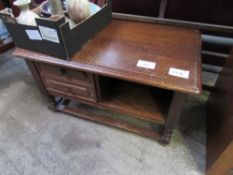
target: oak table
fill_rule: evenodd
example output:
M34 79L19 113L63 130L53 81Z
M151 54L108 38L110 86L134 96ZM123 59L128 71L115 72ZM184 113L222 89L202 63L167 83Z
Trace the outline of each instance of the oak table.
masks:
M33 75L41 90L48 98L50 108L57 111L73 115L123 129L152 138L159 139L161 143L167 145L170 141L172 132L179 117L188 94L197 94L201 93L201 36L198 30L139 22L114 19L106 28L90 41L77 53L73 57L70 61L63 60L39 53L18 48L14 51L14 55L25 59ZM118 119L107 116L105 112L94 112L99 110L112 111L123 114L127 114L130 119L138 121L133 123L129 120L124 120L124 117ZM139 125L144 122L150 123L149 127ZM89 110L89 108L94 108L97 110Z

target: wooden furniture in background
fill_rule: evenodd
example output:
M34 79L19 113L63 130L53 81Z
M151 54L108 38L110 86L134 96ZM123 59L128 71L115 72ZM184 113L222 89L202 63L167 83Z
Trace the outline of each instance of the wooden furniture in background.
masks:
M112 0L113 13L114 12L122 13L126 14L130 14L146 16L153 16L155 17L159 15L160 1L161 0L150 0L144 1L126 0Z
M233 2L228 0L167 0L167 5L165 15L165 17L171 19L175 19L187 21L191 21L209 24L221 25L226 26L233 26L233 13L232 9L233 5Z
M201 29L205 33L211 33L216 32L220 34L221 32L233 36L233 12L232 10L233 2L228 0L166 0L150 0L144 1L122 0L113 0L113 12L152 17L154 17L154 21L166 24L175 25L179 25Z
M208 103L207 134L207 175L233 175L233 103L233 49L230 58L226 62L222 72L213 91L211 95Z
M8 50L13 48L14 46L14 44L11 38L10 37L4 40L1 40L0 38L0 53L2 53ZM4 9L5 7L3 3L3 2L0 1L0 10Z
M16 18L20 13L20 9L17 7L13 5L13 2L16 0L7 0L10 8L12 8L13 13Z
M164 145L170 142L171 135L181 112L187 94L199 94L201 91L201 62L200 58L201 44L201 40L199 31L195 30L145 23L120 20L113 20L112 23L88 43L73 57L71 61L66 61L38 53L18 48L15 50L14 55L25 59L34 77L42 91L49 99L50 107L55 110L120 128L149 137L159 139ZM108 118L106 116L92 113L86 109L83 109L81 104L85 104L100 109L113 111L131 115L131 117L142 121L146 121L151 124L151 128L145 128L131 124L125 121ZM169 71L170 67L186 70L190 72L189 78L185 79L169 75ZM137 67L138 60L146 60L157 64L155 70Z
M2 53L13 48L14 46L14 44L11 38L9 36L9 38L2 41L0 39L0 53Z
M4 5L2 1L0 1L0 9L3 9L4 7Z

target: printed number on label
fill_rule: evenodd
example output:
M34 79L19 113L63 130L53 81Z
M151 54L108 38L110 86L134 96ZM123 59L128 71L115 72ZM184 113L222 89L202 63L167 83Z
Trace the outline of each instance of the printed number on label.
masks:
M137 64L137 67L142 67L143 68L150 69L154 70L156 66L156 63L155 62L151 62L147 61L139 60Z
M170 75L177 77L184 78L184 79L188 79L189 77L190 72L185 70L178 69L174 68L170 68L169 72L169 76Z

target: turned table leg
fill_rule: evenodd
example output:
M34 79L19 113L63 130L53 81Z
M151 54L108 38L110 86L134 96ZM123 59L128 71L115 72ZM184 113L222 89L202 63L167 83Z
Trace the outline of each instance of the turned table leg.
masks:
M176 92L175 92L173 96L172 100L168 114L165 125L163 129L162 134L160 140L161 144L166 145L170 143L171 138L173 129L174 129L179 118L181 114L182 110L183 107L187 97L187 95L182 93Z

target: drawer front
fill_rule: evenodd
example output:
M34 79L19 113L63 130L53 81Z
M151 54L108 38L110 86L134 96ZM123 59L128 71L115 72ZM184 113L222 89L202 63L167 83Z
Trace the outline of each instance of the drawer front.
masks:
M80 86L72 84L68 84L64 82L59 81L42 77L43 80L45 84L46 88L50 93L54 93L60 95L64 95L65 97L69 97L78 99L82 99L90 101L96 101L96 96L95 89L93 88Z
M69 69L63 67L50 65L41 63L37 64L39 65L40 72L43 73L52 75L56 75L62 78L68 80L66 81L71 81L71 83L77 81L83 85L86 85L93 86L94 83L93 78L93 74L81 71Z

